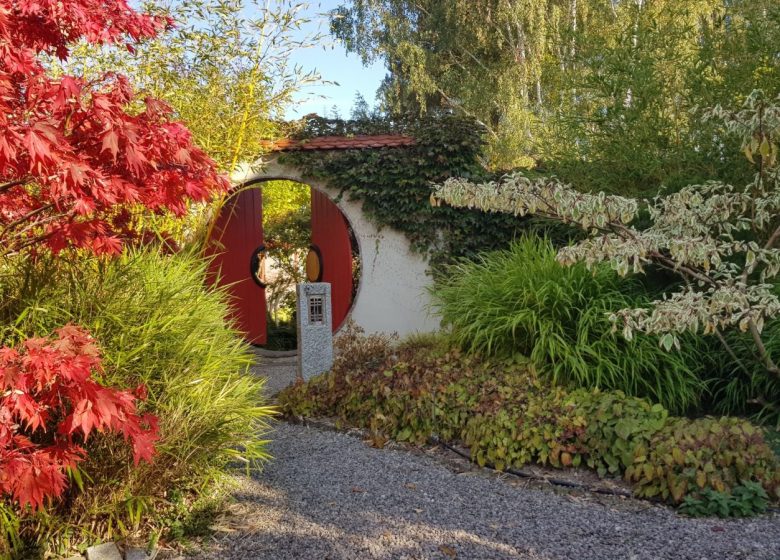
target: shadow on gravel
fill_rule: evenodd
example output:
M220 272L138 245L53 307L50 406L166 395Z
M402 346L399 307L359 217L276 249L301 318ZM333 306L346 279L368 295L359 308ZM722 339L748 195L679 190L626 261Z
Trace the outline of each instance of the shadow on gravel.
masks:
M225 533L226 538L219 539L219 544L201 557L208 558L290 558L334 559L370 558L397 559L438 558L497 558L535 560L548 560L552 557L517 548L508 544L455 527L444 527L387 516L370 507L363 511L340 507L338 503L327 504L332 507L328 523L302 513L290 511L294 505L285 493L271 490L255 482L246 481L250 489L234 494L237 502L231 509L230 516L219 530ZM420 516L413 510L409 516ZM305 502L298 502L298 506L305 506Z
M685 519L667 509L632 500L605 497L584 498L524 487L496 477L472 472L456 473L430 456L398 450L370 448L360 440L340 434L280 422L271 436L274 459L256 479L243 478L235 502L213 542L199 557L224 560L243 559L327 559L394 560L417 559L632 560L775 560L780 558L780 518L771 516L739 521Z

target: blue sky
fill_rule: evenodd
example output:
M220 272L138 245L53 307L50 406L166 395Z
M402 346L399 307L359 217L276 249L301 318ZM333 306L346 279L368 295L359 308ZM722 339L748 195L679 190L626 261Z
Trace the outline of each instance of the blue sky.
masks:
M310 113L327 114L335 104L342 117L348 117L354 102L356 92L360 92L370 105L374 105L376 91L385 74L385 69L381 62L365 68L359 57L353 54L348 54L342 45L338 43L329 36L327 19L322 14L337 7L342 2L338 0L311 0L307 14L313 21L302 33L315 32L319 30L328 36L326 46L300 50L291 58L294 62L301 65L305 71L315 69L322 75L322 79L336 83L309 88L298 96L298 100L303 102L287 112L286 119L294 119Z

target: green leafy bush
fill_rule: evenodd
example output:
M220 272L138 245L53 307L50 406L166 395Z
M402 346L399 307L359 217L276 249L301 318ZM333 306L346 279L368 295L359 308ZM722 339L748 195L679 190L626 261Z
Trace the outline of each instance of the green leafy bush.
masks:
M538 377L531 361L518 357L484 359L447 348L439 339L421 339L393 347L392 340L377 334L367 338L352 328L339 341L341 352L331 372L287 389L278 396L282 410L289 415L334 417L340 422L370 430L375 445L383 445L388 438L422 445L432 436L467 445L474 461L500 469L517 468L532 462L560 468L588 465L603 475L621 475L633 483L638 496L661 498L670 503L679 503L687 496L698 499L704 489L741 495L744 484L754 481L766 491L767 499L756 493L751 500L777 500L780 496L780 463L763 440L762 431L745 421L731 418L691 420L671 417L663 406L639 398L627 397L619 391L579 390L569 392ZM702 486L679 482L692 477L695 482L699 468L708 474ZM684 463L673 462L682 450ZM681 449L674 451L674 441L680 441ZM750 505L750 513L761 510Z
M702 491L699 497L687 496L680 507L680 511L685 514L694 517L714 516L723 517L746 517L764 513L767 508L768 497L765 490L760 484L753 482L744 482L734 488L731 493L719 492L708 488Z
M677 418L670 419L663 428L656 433L648 445L639 444L634 448L634 463L625 470L625 478L633 482L637 495L644 497L659 497L679 504L686 495L696 495L708 489L723 493L736 488L745 481L759 481L773 499L780 499L780 471L777 460L764 438L763 431L745 420L730 417L693 419Z
M497 356L519 353L528 356L540 372L557 384L588 388L616 389L633 396L647 397L674 411L682 411L697 403L703 391L699 375L700 359L696 344L685 344L680 352L665 352L653 337L639 337L629 341L614 333L608 314L624 307L638 307L648 301L637 282L620 278L605 267L591 272L583 265L564 267L555 260L555 248L548 241L526 236L508 250L489 253L473 261L464 261L449 268L434 290L434 305L446 324L452 327L454 339L467 351Z
M39 516L22 519L19 534L53 553L62 553L83 542L135 533L150 535L160 530L173 494L194 502L211 491L212 484L223 478L226 466L237 461L247 463L267 457L261 437L272 409L263 406L262 381L245 373L252 357L238 334L224 321L228 311L227 294L205 287L205 262L191 254L163 255L151 250L131 253L110 261L91 258L51 259L42 257L22 263L0 283L0 340L4 345L50 332L56 327L70 322L88 328L103 349L104 383L126 387L145 383L149 393L144 411L159 416L161 437L155 462L128 472L121 445L104 438L89 441L88 460L82 463L79 475L83 491L73 491L62 504Z
M583 445L588 451L587 465L598 470L600 476L619 474L634 464L635 448L639 445L648 446L652 437L665 425L668 417L668 411L660 404L651 405L647 400L626 396L621 391L607 392L578 390L571 395L571 402L581 416L588 419L586 428L582 436Z

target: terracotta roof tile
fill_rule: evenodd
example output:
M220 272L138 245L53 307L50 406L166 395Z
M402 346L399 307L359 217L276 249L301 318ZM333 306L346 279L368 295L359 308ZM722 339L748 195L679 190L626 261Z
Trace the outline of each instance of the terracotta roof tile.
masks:
M303 140L283 139L272 141L263 141L262 146L271 152L293 151L304 150L337 150L356 149L397 147L410 146L416 144L416 140L410 136L389 135L355 136L351 137L337 136L326 136Z

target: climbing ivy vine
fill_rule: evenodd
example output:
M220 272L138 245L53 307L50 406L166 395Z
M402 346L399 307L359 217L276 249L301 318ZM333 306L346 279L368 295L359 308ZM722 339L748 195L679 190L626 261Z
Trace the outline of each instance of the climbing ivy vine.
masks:
M308 176L322 180L350 199L362 201L364 212L381 227L391 227L405 234L414 250L429 257L434 265L482 252L505 247L528 224L511 216L445 206L435 207L431 205L432 185L452 177L468 177L475 180L491 178L481 162L484 129L471 119L449 115L417 119L370 119L349 121L316 117L308 119L292 136L301 139L332 135L344 136L382 134L402 134L414 137L417 142L412 146L376 149L325 151L298 151L284 154L280 162L296 166Z

